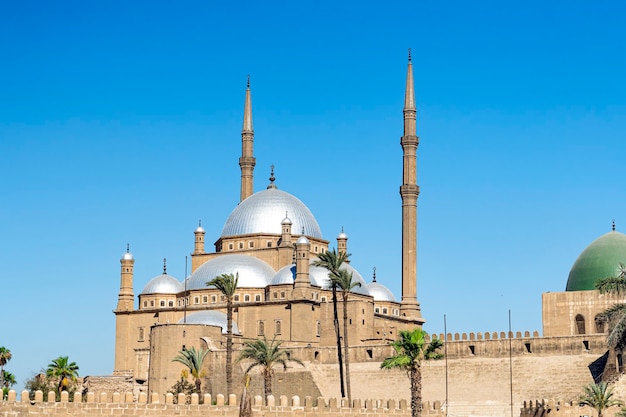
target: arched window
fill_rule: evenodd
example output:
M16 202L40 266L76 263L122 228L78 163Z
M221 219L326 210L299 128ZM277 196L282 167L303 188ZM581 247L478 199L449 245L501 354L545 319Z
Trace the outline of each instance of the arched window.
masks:
M264 331L264 321L259 321L258 324L258 334L259 336L263 336L265 334Z
M577 314L575 318L576 330L576 334L585 334L585 321L584 317L580 314Z
M280 333L281 335L282 325L281 320L276 320L275 323L275 334L279 335Z

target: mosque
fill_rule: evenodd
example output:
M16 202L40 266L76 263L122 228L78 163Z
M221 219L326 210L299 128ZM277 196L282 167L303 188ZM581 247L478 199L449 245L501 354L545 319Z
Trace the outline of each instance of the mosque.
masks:
M324 236L313 214L296 196L278 188L273 172L265 189L254 193L254 134L250 85L249 80L245 95L240 164L241 172L240 200L225 222L221 234L210 249L205 246L205 231L200 224L195 230L190 275L182 280L169 275L164 264L163 272L150 280L139 293L136 307L133 269L135 260L128 247L121 259L121 282L117 305L114 376L128 376L136 384L144 384L149 392L165 393L180 377L181 365L171 361L185 345L211 349L209 390L223 393L222 374L226 327L226 304L224 295L205 283L222 274L229 273L240 276L234 302L233 329L236 350L245 341L265 336L282 340L284 346L308 364L308 370L285 382L284 389L303 390L312 395L328 394L326 390L308 376L314 364L334 364L336 360L331 292L328 288L328 270L312 265L319 255L335 246ZM421 327L424 322L417 296L417 154L416 115L412 63L409 54L404 101L404 133L401 139L403 174L400 186L402 214L402 293L399 302L389 289L374 280L368 283L350 262L343 265L358 283L348 298L350 360L373 372L384 357L390 354L389 343L400 330ZM555 361L554 373L566 375L570 365L572 374L592 381L597 375L586 375L579 364L594 361L606 351L605 337L607 330L603 324L595 322L595 316L618 300L615 296L601 295L593 288L597 280L618 274L620 263L626 263L626 235L617 231L613 229L590 244L572 266L564 292L542 294L543 335L515 335L514 354L520 358L519 369L532 365L530 353L543 354L546 372L550 372L550 357L579 355L582 362L570 361L566 367ZM486 361L510 355L496 335L473 333L462 338L445 335L451 360L458 360L456 371L460 376L477 356L483 355ZM431 395L438 400L443 399L442 370L440 366L424 373L425 396ZM336 238L337 252L348 252L348 237L342 230ZM361 388L367 394L375 391L380 378L374 377ZM484 375L495 384L508 385L508 377ZM485 365L468 373L478 381ZM616 355L614 369L621 372L621 355ZM508 403L508 393L490 395ZM575 388L570 386L553 389L570 392ZM516 403L525 397L524 391L516 395ZM613 366L611 360L605 360L603 367ZM532 385L519 390L533 391ZM523 383L533 384L532 377Z

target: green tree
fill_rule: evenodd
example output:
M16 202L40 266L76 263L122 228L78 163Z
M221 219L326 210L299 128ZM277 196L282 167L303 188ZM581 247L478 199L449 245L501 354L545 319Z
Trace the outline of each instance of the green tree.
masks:
M194 379L196 391L200 396L201 392L201 379L204 375L202 369L204 361L210 350L201 348L197 349L193 346L188 349L184 347L172 361L174 362L178 362L186 366Z
M2 378L3 384L0 388L2 392L2 396L0 399L7 399L9 390L10 390L10 387L16 384L16 379L14 375L10 372L3 370L2 373Z
M348 400L351 408L352 405L349 364L350 364L349 355L348 326L348 313L347 309L348 305L348 299L350 291L355 288L361 286L360 282L353 281L353 274L345 269L339 269L337 276L331 277L331 280L335 287L341 291L343 307L343 341L344 353L345 375L346 388Z
M412 417L420 417L422 406L421 364L422 360L439 359L444 356L436 351L443 346L443 342L439 339L434 339L428 344L426 340L426 334L421 328L417 328L411 331L404 330L400 331L399 339L390 343L395 352L395 355L387 358L382 362L380 367L383 369L389 369L398 368L406 370L410 383Z
M71 382L77 381L79 366L74 362L69 362L68 356L61 356L49 363L46 373L47 378L52 378L57 381L59 393L67 389Z
M589 406L595 409L598 413L598 417L602 417L604 410L614 406L621 406L622 402L614 398L613 397L613 387L608 386L607 382L601 382L597 384L593 383L583 387L584 392L579 399L579 404Z
M7 362L11 360L12 356L11 351L2 345L0 348L0 387L4 387L4 367L7 363Z
M608 324L608 335L607 342L610 347L617 349L622 349L626 348L626 303L617 303L596 316L596 321ZM626 294L626 265L619 263L619 271L616 277L609 277L596 282L595 287L603 294L608 294L621 295Z
M329 285L332 290L333 314L333 321L336 338L338 362L339 367L340 387L341 397L345 398L343 363L341 348L341 339L339 325L337 303L337 285L333 279L338 277L341 265L349 258L350 254L343 252L337 253L333 247L332 251L328 251L318 254L318 259L313 262L314 266L326 268L329 272Z
M265 335L262 339L258 339L246 342L237 360L237 362L248 359L253 361L246 370L246 373L258 366L262 368L262 372L264 379L264 387L265 399L272 394L272 385L273 367L276 365L282 365L284 370L287 370L287 361L292 361L304 366L302 362L298 359L290 357L288 351L281 348L282 341L276 341L274 337L269 344Z
M232 354L233 348L232 327L233 303L234 295L237 289L239 277L237 272L236 275L230 274L223 274L206 283L207 286L213 286L219 290L225 297L227 302L227 334L226 357L226 369L227 391L227 396L232 393Z

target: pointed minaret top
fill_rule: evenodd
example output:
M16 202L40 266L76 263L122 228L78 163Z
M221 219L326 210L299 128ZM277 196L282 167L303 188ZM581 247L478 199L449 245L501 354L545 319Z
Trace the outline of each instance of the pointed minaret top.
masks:
M408 64L406 82L405 97L404 110L416 110L415 101L414 86L413 77L413 73L411 53L409 48L408 59Z
M616 230L615 221L613 218L612 223L612 231L615 231Z
M130 253L130 251L129 246L130 246L128 242L127 245L126 253Z
M250 77L248 74L247 87L245 96L244 111L244 115L242 131L245 132L253 132L252 108L251 100L250 81Z
M163 258L163 274L167 274L166 267L166 258Z
M373 281L371 282L376 282L376 268L374 265L373 270Z

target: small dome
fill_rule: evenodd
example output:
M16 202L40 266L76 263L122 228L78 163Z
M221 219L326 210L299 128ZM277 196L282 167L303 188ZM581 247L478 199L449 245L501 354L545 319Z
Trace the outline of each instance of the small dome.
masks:
M286 216L281 222L282 225L292 225L292 222L290 218Z
M151 279L148 283L143 289L140 294L144 295L147 294L177 294L185 290L183 286L175 277L167 274L161 274Z
M195 230L195 233L205 233L205 231L203 227L202 226L198 226Z
M574 291L591 290L595 289L595 284L600 280L609 277L615 277L619 272L619 263L626 263L626 235L615 231L610 231L592 242L579 256L574 263L570 271L566 287L566 291Z
M342 231L337 237L337 239L348 239L348 236Z
M305 237L307 236L300 236L296 242L298 244L309 244L309 240Z
M328 288L329 286L328 270L324 268L311 265L314 260L310 261L309 276L311 284L312 285L322 288ZM275 275L271 281L271 285L292 284L294 283L296 274L296 268L293 264L281 268ZM341 269L347 269L348 271L353 273L353 280L360 283L362 286L353 288L352 292L366 295L370 295L368 291L368 287L359 272L357 271L348 264L343 264Z
M220 256L209 261L200 266L188 279L187 284L187 289L203 289L207 288L206 283L223 274L229 273L234 275L239 274L238 288L263 288L269 284L275 272L268 264L252 256L232 254L228 254Z
M127 251L128 252L125 252L121 258L121 260L134 260L133 254Z
M281 222L288 212L294 229L310 237L322 238L322 234L318 224L310 210L299 199L288 193L275 188L270 188L258 192L244 200L232 211L223 228L221 236L224 237L260 233L282 235Z
M376 282L373 282L366 285L370 295L374 298L374 301L385 301L396 302L395 296L393 294L388 288L381 284Z
M218 326L222 328L222 333L227 334L227 315L221 311L213 310L205 310L203 311L195 312L187 315L186 320L186 324L199 324L213 326ZM239 330L235 320L232 323L232 330L233 334L239 334ZM185 318L178 320L178 324L184 324Z

